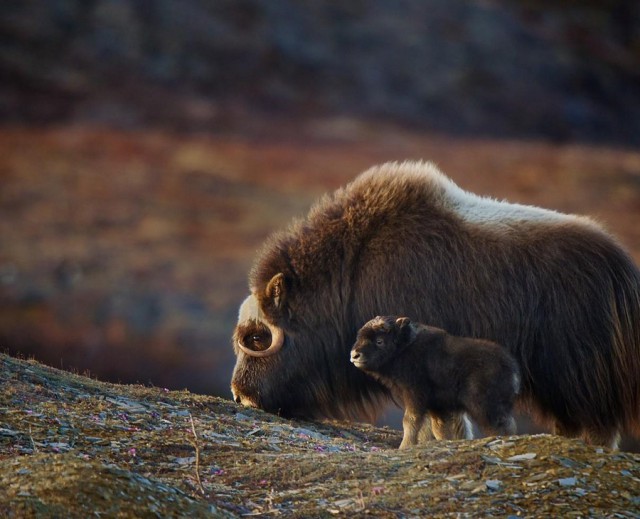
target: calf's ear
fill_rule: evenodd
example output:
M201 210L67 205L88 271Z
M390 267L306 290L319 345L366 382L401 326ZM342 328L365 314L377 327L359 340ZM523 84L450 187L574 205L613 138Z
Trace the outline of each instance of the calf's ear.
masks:
M265 292L266 297L271 300L273 304L276 309L280 309L283 303L286 296L284 275L282 273L278 273L271 279L267 285Z
M408 317L399 317L396 321L399 331L399 337L401 337L405 344L409 344L415 339L417 332L415 326Z
M407 317L400 317L396 319L396 325L401 329L405 328L405 327L410 325L410 319Z

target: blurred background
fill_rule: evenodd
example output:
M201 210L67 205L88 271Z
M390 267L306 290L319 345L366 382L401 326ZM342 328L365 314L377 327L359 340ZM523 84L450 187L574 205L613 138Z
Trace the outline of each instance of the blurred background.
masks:
M500 198L592 215L607 226L640 262L640 4L634 0L402 0L338 1L297 0L0 0L0 349L110 381L135 382L229 397L229 381L234 360L230 340L239 305L247 293L247 273L257 250L267 235L305 212L316 197L343 184L373 164L389 160L432 159L463 188Z

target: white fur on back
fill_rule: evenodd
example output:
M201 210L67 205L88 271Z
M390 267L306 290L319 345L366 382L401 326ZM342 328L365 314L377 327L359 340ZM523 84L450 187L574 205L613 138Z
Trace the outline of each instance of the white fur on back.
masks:
M465 220L476 223L489 223L493 224L524 221L531 222L550 222L565 221L576 217L539 207L501 201L487 197L482 197L463 190L447 178L447 184L445 188L452 208Z
M464 220L474 224L505 225L516 224L520 222L561 222L581 220L587 223L588 219L537 207L507 202L477 195L462 189L444 174L443 174L433 163L408 161L400 163L394 162L374 167L364 173L363 177L386 175L390 176L392 180L402 182L405 178L408 184L413 180L417 180L433 189L440 189L442 193L442 202L443 206L452 210Z

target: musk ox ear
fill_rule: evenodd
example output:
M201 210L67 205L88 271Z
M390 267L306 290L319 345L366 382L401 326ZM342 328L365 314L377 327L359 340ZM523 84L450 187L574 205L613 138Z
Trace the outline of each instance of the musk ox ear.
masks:
M276 309L280 309L284 301L286 295L285 288L285 281L283 273L278 273L271 279L267 285L265 292L266 297L271 300L273 304Z
M400 317L396 319L396 324L401 330L406 327L410 325L410 319L407 317Z
M411 321L408 317L399 317L395 323L399 331L398 335L404 345L413 342L417 334L417 330Z

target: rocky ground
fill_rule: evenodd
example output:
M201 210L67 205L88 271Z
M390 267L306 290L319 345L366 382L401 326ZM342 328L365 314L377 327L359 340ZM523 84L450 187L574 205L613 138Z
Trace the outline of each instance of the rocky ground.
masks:
M112 515L284 514L306 516L335 514L424 515L424 509L478 514L607 515L637 515L637 460L545 436L435 445L411 455L386 450L399 442L399 432L347 425L298 424L235 408L230 402L173 390L228 397L233 358L230 338L253 258L267 236L307 210L316 197L345 183L373 164L391 160L433 160L463 188L494 197L593 216L613 232L640 263L640 88L640 10L633 1L589 2L414 0L347 4L289 1L113 0L36 0L5 6L0 21L0 352L33 357L50 365L114 382L139 383L162 389L107 385L3 357L0 492L9 515L85 515L96 510Z
M546 435L488 438L471 441L434 442L405 451L396 450L402 436L398 431L354 424L298 422L239 407L227 400L160 388L110 384L0 354L0 514L6 517L86 517L93 515L115 517L241 517L252 516L315 517L347 516L408 517L442 516L463 517L640 517L640 455L587 446L580 442Z

